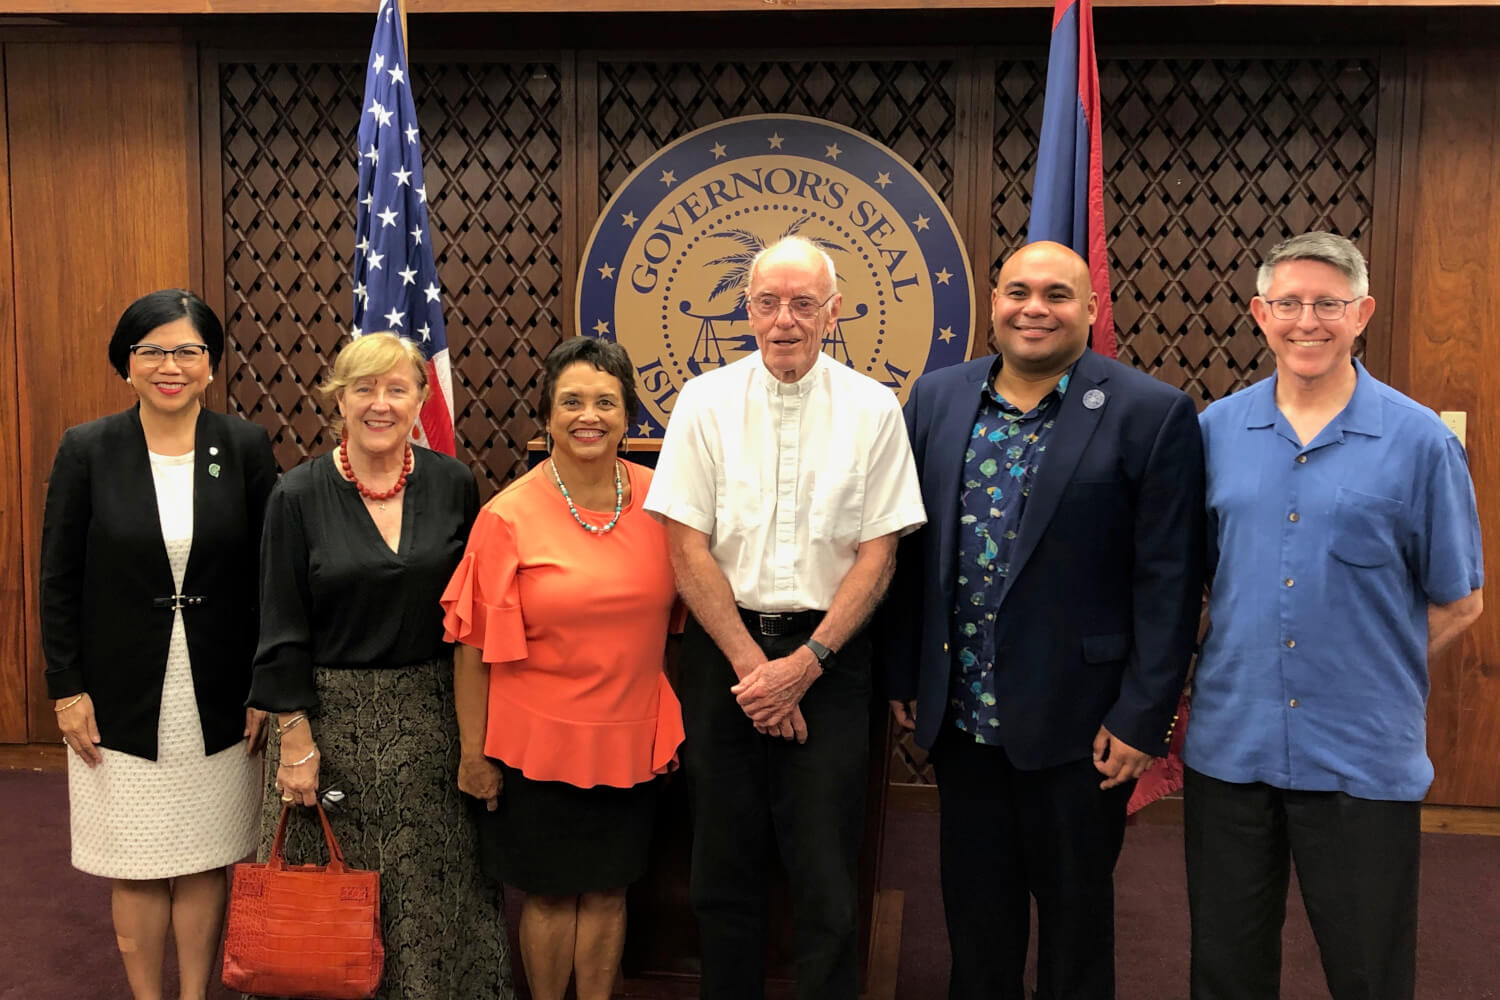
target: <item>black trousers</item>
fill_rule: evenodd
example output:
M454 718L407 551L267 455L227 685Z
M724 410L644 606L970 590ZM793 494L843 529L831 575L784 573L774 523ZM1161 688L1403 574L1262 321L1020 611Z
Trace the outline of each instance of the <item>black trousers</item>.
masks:
M981 745L946 724L931 754L941 800L940 861L943 899L952 955L949 1000L1023 1000L1031 899L1035 897L1038 916L1038 1000L1110 1000L1114 995L1113 871L1123 843L1126 809L1133 782L1105 791L1091 759L1036 771L1016 770L1002 748Z
M680 682L686 736L682 754L694 804L694 830L690 890L701 938L701 996L707 1000L765 997L766 889L770 881L770 848L774 838L788 876L794 919L797 996L803 1000L855 1000L858 994L858 858L863 835L872 669L868 642L862 635L852 640L834 658L800 703L809 735L806 744L758 734L728 689L738 681L727 661L698 623L690 619L683 639ZM759 640L769 660L786 655L807 639L808 632Z
M1414 995L1420 840L1420 803L1357 799L1344 793L1283 790L1262 783L1230 784L1187 768L1184 793L1184 836L1191 922L1191 994L1194 1000L1275 1000L1280 994L1282 933L1289 882L1289 860L1294 861L1308 917L1317 942L1329 990L1334 1000L1411 1000Z

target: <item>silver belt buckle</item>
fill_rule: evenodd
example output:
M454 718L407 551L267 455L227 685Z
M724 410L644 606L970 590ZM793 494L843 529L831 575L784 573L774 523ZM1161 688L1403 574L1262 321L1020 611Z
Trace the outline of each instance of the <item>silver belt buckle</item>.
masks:
M759 621L759 629L762 635L768 637L777 637L784 634L783 623L779 614L766 614L762 613L758 615Z

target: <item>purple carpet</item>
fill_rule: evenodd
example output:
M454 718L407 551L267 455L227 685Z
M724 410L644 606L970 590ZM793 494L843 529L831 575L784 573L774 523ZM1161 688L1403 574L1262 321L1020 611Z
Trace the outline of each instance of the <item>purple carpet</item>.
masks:
M24 771L0 771L0 902L0 1000L129 1000L110 924L108 882L77 873L70 866L65 776ZM1423 1000L1500 1000L1500 838L1424 834L1420 923L1418 996ZM1180 828L1168 826L1131 827L1118 871L1118 1000L1185 1000L1187 993L1187 914ZM936 814L892 813L885 833L884 886L906 891L898 995L901 1000L940 1000L947 992L946 939L937 887ZM1324 1000L1328 997L1307 920L1294 890L1287 921L1282 1000ZM232 995L215 985L209 998L224 1000Z

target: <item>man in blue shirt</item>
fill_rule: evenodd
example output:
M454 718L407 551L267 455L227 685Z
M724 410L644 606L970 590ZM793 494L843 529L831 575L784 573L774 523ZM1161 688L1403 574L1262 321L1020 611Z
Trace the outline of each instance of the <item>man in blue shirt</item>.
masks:
M1086 264L1068 247L1039 241L1006 260L991 298L995 355L926 374L916 381L904 410L929 523L903 540L876 647L895 715L931 753L941 800L941 881L952 959L949 1000L1022 1000L1032 897L1038 909L1037 997L1043 1000L1110 1000L1114 997L1113 870L1121 847L1128 800L1135 780L1166 748L1202 605L1203 465L1195 407L1183 392L1086 348L1097 305Z
M1210 406L1200 417L1206 455L1211 624L1195 675L1192 723L1186 739L1185 838L1192 930L1193 1000L1262 1000L1279 996L1281 932L1293 857L1333 1000L1408 1000L1414 995L1420 804L1434 776L1424 740L1429 658L1461 633L1481 613L1482 557L1474 493L1462 446L1434 413L1374 379L1351 353L1374 310L1364 258L1347 238L1311 232L1279 243L1260 267L1251 311L1277 361L1274 376Z

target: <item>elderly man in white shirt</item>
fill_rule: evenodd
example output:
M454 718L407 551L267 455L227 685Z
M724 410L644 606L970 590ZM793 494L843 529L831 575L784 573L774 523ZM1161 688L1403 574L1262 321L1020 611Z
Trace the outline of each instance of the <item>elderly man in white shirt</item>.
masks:
M870 646L861 629L885 592L894 566L897 539L926 522L914 464L898 402L887 387L822 355L820 342L836 323L841 301L831 258L804 238L789 237L762 251L750 268L747 307L759 352L686 383L671 419L645 506L666 522L678 587L692 614L682 645L680 691L687 733L683 755L696 809L690 897L700 926L703 998L764 997L765 894L772 837L787 869L794 908L798 998L853 1000L857 995L857 859L862 838L872 676Z

